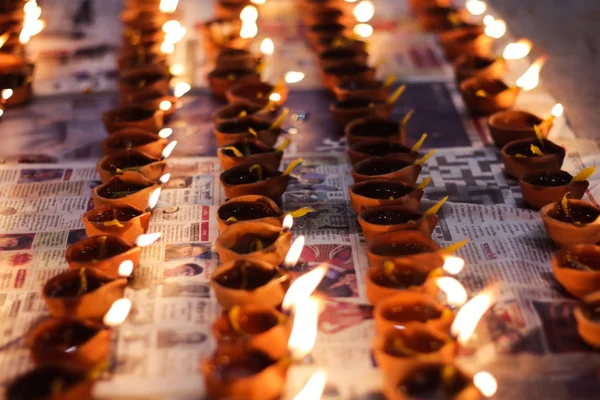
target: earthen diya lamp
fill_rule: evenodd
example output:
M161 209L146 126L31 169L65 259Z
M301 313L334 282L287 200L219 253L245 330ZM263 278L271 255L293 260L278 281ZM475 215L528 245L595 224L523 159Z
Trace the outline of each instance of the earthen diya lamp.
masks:
M102 319L115 301L123 297L125 288L128 280L124 278L116 279L111 279L100 271L89 268L80 268L64 272L47 281L42 290L42 295L50 312L53 316L60 317L64 316L98 320Z
M475 76L465 80L460 83L460 91L466 105L471 112L477 115L489 115L497 112L506 110L513 107L520 90L518 87L509 87L502 80L496 79L491 79L479 76Z
M212 357L201 362L200 368L204 381L207 394L212 399L232 399L263 400L272 400L280 398L285 386L285 382L289 363L289 357L277 360L262 352L249 349L244 346L224 346L218 348Z
M343 24L337 23L327 23L323 24L318 24L309 26L306 32L306 38L310 45L314 48L316 44L320 41L324 39L331 39L346 35L351 34L351 30Z
M406 139L406 126L401 122L379 117L365 117L352 120L344 129L347 142L351 146L360 141L375 140L383 139L394 142L405 143Z
M162 53L158 44L154 44L150 45L141 45L130 48L121 48L119 51L117 63L119 70L125 71L126 70L133 70L133 69L150 67L158 69L166 69L167 65L166 55Z
M418 152L420 146L411 148L397 142L384 139L373 139L372 138L359 140L349 146L347 153L352 164L353 165L363 160L373 157L379 157L392 156L410 163L415 162L420 156Z
M539 209L548 204L558 202L568 193L570 193L569 197L573 199L581 199L585 193L589 185L587 171L583 171L575 177L565 171L557 170L551 171L539 171L524 173L519 179L523 199L527 205L535 209ZM579 175L582 173L586 175Z
M177 97L167 94L155 89L151 89L149 90L142 90L123 96L122 101L126 104L130 104L152 110L161 110L164 114L163 118L166 122L176 111Z
M83 373L61 367L53 366L47 366L34 369L18 377L7 386L5 394L5 400L29 400L33 399L46 400L87 400L92 399L92 393L94 381L90 379Z
M367 52L363 50L358 50L350 48L339 47L326 50L318 55L318 62L321 69L340 67L348 64L367 65L368 58L369 56Z
M458 29L450 30L439 34L439 40L448 60L454 60L459 56L463 55L488 56L492 51L492 47L494 42L493 38L485 34L483 25L472 25Z
M12 95L7 99L3 101L5 108L14 107L23 105L29 102L32 98L33 64L28 64L23 58L7 54L0 54L0 92L4 92L8 90L12 90Z
M123 129L130 128L134 128L156 133L162 129L164 124L164 113L161 109L156 110L134 105L124 105L103 113L102 120L105 128L109 134L111 134Z
M384 335L402 328L408 328L415 325L425 325L431 328L447 334L454 319L451 309L442 305L431 295L414 291L407 290L379 301L375 308L374 312L375 326L377 335Z
M211 284L218 302L224 309L228 310L237 305L241 306L250 305L257 307L268 307L275 308L280 305L289 286L288 275L278 267L265 261L247 258L234 260L219 266L213 275Z
M501 149L501 154L504 165L505 171L511 177L518 178L525 173L537 171L560 170L566 153L565 149L546 139L541 141L537 139L520 139L507 144Z
M223 147L233 142L237 142L247 139L257 138L259 141L268 146L273 146L277 140L279 136L283 131L279 126L272 129L273 123L256 117L244 117L224 122L216 126L213 131L216 137L217 143L219 147Z
M152 181L158 181L164 175L167 168L167 163L165 160L148 156L142 152L135 150L119 156L105 156L97 163L96 168L100 176L101 181L104 183L108 182L114 175L121 175L126 177L130 175L135 175L139 174Z
M284 146L280 146L280 148L276 148L266 145L255 138L251 137L230 143L223 147L219 148L218 152L218 156L221 163L221 168L225 171L238 165L249 163L255 164L259 162L275 170L279 169L283 155Z
M66 252L66 260L72 270L87 269L92 269L100 272L107 277L114 279L120 278L119 268L122 263L128 260L132 263L134 268L139 265L140 254L141 248L127 242L119 237L110 235L101 235L83 239L69 246Z
M450 6L433 5L422 9L417 13L417 18L424 31L436 32L448 30L458 27L460 25L460 21L464 20L466 15L468 15L467 10L460 10L456 7Z
M231 199L240 196L253 194L265 196L275 201L279 199L286 189L290 178L289 174L292 170L301 160L293 163L283 172L275 170L261 164L243 164L232 168L224 172L220 175L220 180L227 198Z
M254 55L253 53L244 49L226 48L221 50L217 56L215 62L215 69L235 69L256 70L262 62L262 57Z
M547 136L552 126L552 120L545 121L538 117L530 113L516 110L508 110L506 111L501 111L490 116L487 123L492 139L497 148L501 148L512 141L524 139L532 139L536 138L535 126L537 126L544 138Z
M352 172L352 176L355 183L363 182L368 180L379 179L386 179L396 181L413 186L415 185L423 165L435 150L432 150L428 155L413 163L408 163L403 160L399 159L394 156L376 157L364 160L354 165Z
M274 265L278 265L283 262L291 244L292 235L291 230L263 222L249 221L243 221L238 223L231 225L221 233L215 242L215 246L220 258L221 262L226 262L239 259L250 258L259 259Z
M385 262L398 260L415 263L426 263L435 268L443 266L444 261L443 256L439 253L440 247L432 240L430 236L420 231L414 230L400 230L387 233L376 237L367 245L367 255L371 266L378 267L384 266Z
M415 13L417 13L422 10L428 8L438 6L446 6L446 7L450 5L452 1L450 0L408 0L408 4L411 10Z
M275 359L279 359L288 355L288 342L291 331L291 322L288 317L273 307L258 307L250 304L243 306L235 306L228 311L223 312L215 321L212 326L212 332L219 346L225 346L229 344L242 343L250 349L257 350L269 355Z
M361 99L369 99L373 101L385 101L390 94L391 83L375 80L358 81L353 80L349 81L343 82L333 88L333 91L338 101L358 98Z
M579 306L575 308L574 315L577 322L577 329L580 336L583 340L591 346L597 349L600 348L600 290L593 293L588 295L587 295Z
M169 143L168 139L162 138L156 134L141 129L133 128L127 128L115 132L101 142L102 152L107 156L112 156L116 157L125 155L136 150L154 158L162 158L163 152Z
M366 64L352 63L346 63L341 65L325 68L321 71L322 75L323 85L333 93L333 88L344 82L351 81L362 80L364 81L375 80L375 76L376 72L375 68L370 67Z
M215 125L218 125L225 122L235 121L239 118L254 117L270 122L272 119L272 114L268 109L264 109L258 106L250 106L242 104L229 104L219 109L212 114L212 119Z
M82 222L86 230L86 235L90 237L102 235L113 235L118 237L128 243L133 244L139 235L145 234L148 230L150 217L150 210L143 211L133 207L127 206L116 206L114 207L100 207L87 211L82 218Z
M358 119L375 117L383 119L389 119L393 109L393 103L391 104L386 101L373 101L369 99L354 98L346 100L336 101L330 105L330 111L336 123L339 127L344 128L353 121Z
M256 82L260 82L260 74L254 69L242 69L238 68L226 69L217 68L208 73L207 78L211 92L217 99L225 101L226 99L226 92L232 87L238 84L247 82L249 83Z
M566 196L559 202L551 203L541 208L540 213L549 237L559 246L563 247L580 244L594 244L600 242L600 209L588 202L583 200L567 200Z
M449 196L446 196L436 204L423 213L411 211L402 206L393 205L376 207L362 211L358 217L358 221L365 236L367 243L371 242L374 238L380 235L399 230L418 230L430 236L439 220L437 213Z
M407 185L394 181L377 179L354 184L349 187L349 193L353 208L357 215L364 210L384 205L400 205L412 211L418 211L420 201L423 195L423 183L417 187Z
M49 365L67 365L82 372L90 371L105 361L109 353L110 341L110 330L104 326L87 320L65 317L51 317L35 325L28 333L26 339L26 344L30 351L33 360L36 366Z
M373 353L378 366L381 370L385 381L396 381L412 368L453 362L457 351L457 344L446 334L422 325L414 325L409 328L390 332L386 335L377 337L373 345Z
M501 79L504 75L507 69L506 66L506 61L502 58L490 56L470 55L462 55L455 60L454 69L457 80L460 82L466 79L476 76L491 80Z
M159 187L158 183L149 180L140 175L124 177L116 175L108 182L96 187L92 191L92 195L95 207L107 207L130 206L139 209L145 209L148 205L150 197L155 190Z
M332 48L337 48L341 47L354 49L358 51L367 51L367 43L363 41L352 38L348 36L338 36L336 37L325 37L319 38L317 42L313 44L314 51L318 54Z
M137 92L141 90L157 90L165 94L169 93L170 88L169 84L171 77L169 73L161 69L150 66L146 67L141 67L125 71L119 76L119 90L121 95L125 95Z
M568 292L575 297L582 298L594 292L600 291L600 247L592 244L580 244L564 248L555 253L552 260L552 269L555 277Z
M266 82L243 82L227 90L226 95L227 101L232 104L243 104L249 106L254 106L262 108L266 107L270 102L277 106L281 106L287 101L289 90L284 84L273 85ZM277 100L270 99L271 95L275 93L279 95Z
M205 22L202 26L203 45L204 53L208 59L213 60L223 50L228 48L247 49L250 45L253 38L241 38L240 34L242 23L238 17L234 19L215 19Z
M332 6L324 6L316 9L312 12L304 13L303 15L304 21L304 25L308 26L321 25L328 25L335 24L348 25L352 19L350 17L345 15L344 11L338 7Z
M230 19L235 19L240 17L240 13L246 6L252 3L248 0L218 0L215 5L215 14L217 18Z
M149 24L147 25L141 25L137 27L125 26L123 32L123 42L122 46L135 46L140 44L145 45L153 45L162 43L164 41L166 34L160 26Z

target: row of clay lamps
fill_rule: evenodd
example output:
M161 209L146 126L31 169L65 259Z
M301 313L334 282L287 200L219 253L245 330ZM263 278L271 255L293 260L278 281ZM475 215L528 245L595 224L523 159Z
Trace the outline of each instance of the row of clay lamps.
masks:
M43 286L42 295L52 316L35 325L28 334L26 341L36 368L32 371L16 379L7 389L7 400L35 399L90 400L95 381L109 366L111 335L110 327L118 325L126 315L110 315L113 307L123 298L128 279L139 265L141 248L150 244L159 238L161 234L147 234L151 211L158 201L161 185L167 180L166 165L163 155L168 142L156 134L163 126L163 111L149 99L154 97L154 91L162 93L160 98L169 98L166 64L156 65L150 55L139 52L137 47L140 37L144 45L154 46L150 40L146 21L162 21L166 17L155 8L149 8L151 1L128 1L128 7L124 12L125 32L121 54L137 53L139 57L133 64L125 63L125 57L119 57L120 81L119 92L122 104L118 109L105 113L103 120L110 137L101 144L105 155L96 166L103 183L92 191L94 208L83 215L82 220L88 237L69 246L66 252L69 271L52 278ZM129 13L140 16L127 22ZM132 34L138 38L132 43ZM125 312L115 308L114 312Z

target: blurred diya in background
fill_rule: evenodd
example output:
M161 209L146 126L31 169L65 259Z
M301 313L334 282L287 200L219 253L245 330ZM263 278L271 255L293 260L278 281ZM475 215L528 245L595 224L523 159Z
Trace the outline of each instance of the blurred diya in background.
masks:
M529 206L535 209L539 209L548 204L560 201L568 192L571 199L581 199L589 186L588 178L595 172L595 166L582 170L575 177L563 170L539 171L522 174L519 181L524 202Z
M386 80L387 81L369 80L354 80L343 82L333 88L333 91L338 101L353 99L357 98L360 99L369 99L373 101L385 101L389 96L391 87L394 81ZM391 78L396 78L392 76Z
M596 290L595 292L584 297L580 305L575 308L574 315L577 322L577 329L580 336L585 342L596 349L600 348L600 291ZM596 286L597 290L600 286Z
M600 290L600 247L593 244L579 244L564 248L555 253L552 260L552 268L555 277L562 286L572 295L579 298L582 298Z
M7 400L29 400L33 399L56 400L85 400L92 399L92 393L94 381L81 372L77 372L67 368L55 366L47 366L34 369L18 377L7 386L5 395Z
M141 152L152 158L167 158L174 147L176 142L169 143L168 139L162 137L156 134L141 129L133 128L119 130L114 132L101 143L102 151L106 156L117 157L125 156L131 152Z
M245 70L257 70L259 66L263 63L262 55L256 55L246 49L226 48L220 51L215 60L215 69L219 70L228 69L235 69L237 68Z
M318 47L318 43L324 40L333 40L336 38L341 37L352 34L352 29L340 23L334 22L330 22L328 23L321 23L309 26L306 32L306 38L312 48L317 49Z
M152 110L159 110L164 113L163 118L165 122L175 113L176 105L178 101L177 97L169 94L166 94L156 89L151 89L149 90L141 90L137 92L123 96L121 101L125 104L129 104Z
M267 108L262 108L258 106L252 106L241 104L230 104L219 109L212 114L212 119L215 125L218 125L225 122L234 121L241 118L252 117L266 121L271 122L273 118L273 113Z
M487 55L466 55L462 54L455 60L454 67L456 78L460 82L472 77L480 77L491 80L498 80L502 78L507 71L506 62L504 59Z
M490 55L493 47L494 39L486 34L484 26L480 25L468 25L455 29L440 33L439 36L440 43L448 59L452 61L461 56L479 56L484 57Z
M384 101L375 101L365 98L352 98L335 102L330 105L330 111L337 125L344 129L355 120L360 119L374 117L385 120L389 120L395 103L405 90L406 86L400 86ZM360 127L369 124L374 120L364 121L357 123ZM402 129L410 117L406 117L400 126ZM354 126L350 129L363 129ZM403 141L402 135L399 140ZM382 125L384 123L376 123ZM401 134L401 129L398 133ZM411 115L412 113L406 114Z
M228 68L227 69L218 67L217 68L209 72L207 78L211 92L217 99L224 101L227 99L226 94L229 89L241 83L249 83L260 82L260 75L256 69L250 69L238 67Z
M565 195L561 201L548 204L541 208L540 214L548 235L558 246L563 247L580 244L594 244L600 242L600 223L598 219L600 216L600 209L591 203L583 200L571 200Z
M140 151L135 150L119 156L106 156L99 160L96 166L98 172L103 183L108 182L114 175L121 175L125 177L138 174L151 181L157 182L165 174L167 167L167 162L163 159L151 157Z
M150 66L131 69L123 72L119 75L119 87L120 95L124 96L144 90L145 91L156 90L165 94L169 93L171 76L169 73L162 69Z
M265 165L276 170L279 168L285 147L289 144L289 140L283 143L280 147L276 148L267 145L261 142L255 137L251 137L230 143L226 146L219 148L217 154L221 163L221 168L225 171L240 164L251 163L256 163L260 162Z
M367 65L369 54L365 51L361 49L339 47L337 48L332 48L324 51L318 54L318 62L321 69L325 69L338 67L342 67L349 64L362 65Z
M217 18L228 19L232 19L239 18L241 13L245 7L250 5L253 3L249 0L217 0L215 6L215 14Z
M82 222L86 230L86 235L90 237L102 235L113 235L118 237L129 244L133 244L139 235L145 234L148 230L150 217L150 211L144 211L128 206L118 206L114 207L100 207L87 211L82 218Z
M281 106L287 101L289 90L283 80L274 85L267 82L243 82L227 90L226 95L227 101L231 104L242 104L246 106L254 106L263 108L270 104L277 106Z
M105 128L110 135L120 130L129 128L133 128L155 133L160 131L164 125L164 113L161 109L155 110L135 105L124 105L104 113L102 119Z
M30 101L32 97L33 65L26 62L23 58L8 54L0 54L0 102L2 109L24 105Z
M363 211L370 208L386 205L398 205L403 206L407 209L416 212L418 211L420 202L424 192L424 189L430 181L429 177L418 186L414 186L406 185L400 182L381 179L376 179L354 184L349 187L349 194L352 204L354 210L357 215Z
M242 20L237 19L215 19L205 22L202 26L202 32L204 53L210 60L214 59L222 50L230 48L241 49L247 49L251 44L253 37L244 37L240 36L242 28Z
M226 121L219 124L212 130L215 135L218 147L224 147L231 143L254 138L268 146L273 146L276 142L280 134L284 133L280 126L274 126L273 122L254 117L242 117L235 119Z
M344 82L353 81L370 81L375 79L376 70L363 63L345 63L340 65L336 65L322 69L321 74L323 85L333 93L334 88Z

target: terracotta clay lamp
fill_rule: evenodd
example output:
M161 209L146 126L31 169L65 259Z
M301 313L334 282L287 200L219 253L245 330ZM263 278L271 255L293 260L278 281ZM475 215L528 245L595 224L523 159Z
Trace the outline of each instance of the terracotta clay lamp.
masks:
M257 106L250 106L242 104L230 104L219 109L212 114L212 119L215 125L218 125L225 122L235 121L240 118L253 117L270 122L273 117L270 111Z
M169 93L170 89L169 83L171 78L171 75L161 69L153 67L140 67L123 72L119 78L119 90L121 95L126 95L137 92L141 90L156 90L165 94Z
M155 89L143 90L126 95L122 99L125 104L130 104L152 110L159 110L165 113L163 117L165 121L169 119L175 113L177 101L178 103L177 97L167 94Z
M86 235L90 237L102 235L113 235L118 237L129 244L133 244L139 235L145 234L148 230L151 212L147 210L143 211L133 207L127 206L116 206L114 207L100 207L87 211L82 218L82 222L86 230Z
M591 346L597 349L600 348L600 291L597 291L584 298L582 303L574 310L574 315L577 322L577 329L580 336L583 340Z
M355 183L363 182L375 179L384 179L396 181L412 186L415 185L423 165L433 154L436 150L433 150L422 158L413 163L408 163L393 156L375 157L364 160L354 165L352 172L352 176Z
M375 79L376 69L368 66L368 65L356 63L346 63L341 65L325 68L321 70L323 85L333 93L333 88L344 82L351 81L362 80L367 81Z
M507 71L506 62L503 58L499 58L491 56L471 55L462 55L457 58L454 64L454 69L457 80L460 82L466 79L476 76L491 80L501 79Z
M128 128L115 132L101 142L102 152L107 156L112 156L117 157L126 155L130 152L137 151L141 152L153 158L165 158L164 152L170 147L168 139L159 136L153 133L139 129L133 128Z
M291 172L303 159L298 159L287 167L284 172L278 171L261 164L243 164L232 168L224 172L220 175L220 180L227 198L231 199L240 196L251 194L265 196L275 201L280 198L287 188Z
M462 55L469 55L485 57L491 54L494 41L494 39L484 33L484 27L479 25L473 25L459 29L455 29L440 33L439 36L440 43L448 59L453 60Z
M353 121L359 119L377 117L383 119L389 119L392 113L394 104L404 91L406 86L400 86L397 90L384 101L373 101L369 99L354 98L346 100L338 101L330 105L330 111L335 121L338 126L344 128Z
M253 82L249 83L241 83L229 89L226 93L227 101L232 104L242 104L248 106L253 106L263 108L267 106L270 102L277 106L281 106L287 101L289 90L285 84L281 82L275 85L265 82Z
M306 32L306 38L310 45L314 48L319 41L326 39L331 39L346 35L351 33L351 30L346 26L339 23L328 23L326 24L318 24L309 26Z
M202 361L200 367L207 394L212 399L224 399L271 400L280 398L284 388L289 362L287 358L279 360L274 359L262 352L239 346L218 347L212 358Z
M420 201L423 195L423 189L429 182L428 178L417 187L405 185L399 182L387 180L372 180L355 184L349 187L349 193L353 209L358 216L363 210L375 207L386 205L400 205L412 211L418 211Z
M237 68L247 70L256 70L262 62L262 57L254 55L253 53L244 49L226 48L221 50L217 56L215 62L215 69L235 69Z
M120 130L130 128L134 128L156 133L160 131L164 125L164 112L161 110L155 110L135 105L124 105L116 108L103 114L102 119L105 128L110 135Z
M487 123L492 139L497 148L501 148L512 141L524 139L532 139L536 138L535 126L536 125L545 139L553 125L551 118L545 121L535 115L527 112L515 110L509 110L496 113L490 116Z
M424 325L441 332L445 333L449 332L450 327L454 319L454 315L451 309L440 304L435 298L430 295L413 291L404 291L384 299L377 304L374 311L375 325L377 335L381 336L396 331L402 327L408 328L415 325Z
M386 118L376 117L366 117L353 120L345 126L344 131L347 142L351 146L360 141L375 140L384 139L390 141L401 143L406 143L406 124L402 121L394 121Z
M376 236L399 230L418 230L430 236L439 220L437 213L448 198L448 195L432 207L423 213L411 211L402 206L391 205L387 206L383 206L367 209L359 214L358 221L365 236L367 243L371 242Z
M563 247L579 244L594 244L600 242L600 209L588 202L583 200L568 200L566 195L561 201L549 204L541 208L540 213L548 235L558 246Z
M159 188L159 184L149 180L140 175L136 176L130 175L126 178L118 175L112 178L109 182L96 187L92 191L92 195L95 207L108 207L129 206L139 209L145 209L149 203L150 197L155 190Z
M289 229L262 222L250 221L244 221L231 225L220 234L215 243L216 249L222 262L248 258L259 259L274 265L278 265L283 262L291 244L292 234Z
M333 91L338 101L360 98L361 99L369 99L373 101L384 101L389 97L391 85L393 82L386 81L368 80L360 81L352 80L350 81L342 82L334 87Z
M318 62L321 69L340 67L348 64L367 65L369 54L365 51L348 48L341 47L330 49L318 54Z
M278 307L282 302L289 284L288 277L284 271L269 263L258 259L239 259L225 263L217 268L213 275L211 284L218 302L226 311L237 305L242 306L251 305L257 307Z
M42 290L42 296L52 316L61 317L66 316L87 319L100 320L108 311L114 302L123 297L125 288L128 280L124 278L114 280L99 271L89 268L80 268L64 272L47 281Z
M225 69L218 68L213 70L208 74L207 78L211 92L217 99L224 101L226 100L226 92L232 87L241 83L249 83L260 82L260 74L254 69L243 69L239 68Z
M222 50L230 48L241 49L247 49L252 42L252 38L241 38L240 34L242 23L238 17L234 19L215 19L205 22L202 26L203 45L204 53L209 60L213 60Z
M221 163L221 168L225 171L236 166L247 163L255 164L259 162L275 170L279 169L283 155L283 151L289 143L289 140L283 143L281 147L275 148L266 145L254 137L247 138L231 143L226 146L219 148L217 154Z
M5 396L5 400L29 400L33 399L48 400L91 400L94 381L87 378L85 374L61 367L53 366L47 366L34 369L18 377L7 386Z
M580 244L564 248L555 253L552 260L552 269L555 277L568 292L575 297L582 298L600 290L600 247L592 244Z
M7 108L20 106L29 102L32 99L33 65L26 62L23 58L8 54L0 54L0 90L2 97L3 106Z
M524 202L532 208L539 209L548 204L560 201L568 192L571 199L581 199L589 186L587 178L593 174L595 167L591 167L583 170L574 177L566 171L557 170L549 171L541 171L526 173L520 177L519 182Z
M520 91L519 87L510 87L500 79L491 79L480 76L474 76L474 77L466 79L460 83L460 92L469 110L476 115L489 115L494 113L512 108Z
M108 182L114 175L121 175L125 177L138 174L152 181L158 181L165 174L167 167L167 163L165 160L152 157L139 151L131 151L123 155L117 156L105 156L97 163L96 168L100 176L101 181L104 183Z
M215 321L212 326L212 332L219 346L237 343L244 343L248 348L260 351L276 359L280 359L288 354L288 342L292 326L288 317L273 307L257 307L253 305L235 306L228 311L223 312Z
M35 325L28 333L26 339L26 344L30 351L32 359L37 366L48 365L67 365L83 372L90 371L106 360L109 352L110 342L110 330L105 326L86 320L67 317L51 317Z
M507 144L501 149L501 154L504 165L505 171L508 175L517 179L525 173L540 171L560 170L566 154L565 149L546 139L541 140L535 139L523 139L514 141Z
M376 237L367 245L367 254L370 266L375 267L383 267L386 262L398 260L415 263L426 263L435 268L442 267L444 262L443 255L439 253L440 247L432 240L430 236L422 232L415 230L401 230L393 231Z
M279 136L284 132L280 126L274 126L275 123L255 117L244 117L224 122L216 126L213 131L216 137L217 143L220 148L228 145L233 142L244 141L242 140L256 138L261 142L267 146L273 146L276 142Z
M228 19L234 19L239 18L242 11L246 6L252 3L248 0L218 0L215 5L215 14L217 18Z
M396 381L413 368L453 362L459 346L446 334L422 325L415 325L406 329L393 331L384 336L380 336L375 339L373 346L373 353L378 366L381 370L385 381Z
M418 152L422 143L420 142L411 148L405 146L397 142L390 141L386 139L363 139L354 143L348 148L347 153L353 166L360 161L375 157L379 157L392 156L410 163L415 162L420 156Z

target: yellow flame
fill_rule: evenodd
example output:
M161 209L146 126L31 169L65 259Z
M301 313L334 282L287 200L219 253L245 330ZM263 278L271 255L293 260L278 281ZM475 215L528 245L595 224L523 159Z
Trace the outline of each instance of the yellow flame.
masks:
M490 24L485 27L485 34L493 38L498 39L502 37L506 33L507 27L506 23L504 20L500 19L494 19Z
M452 275L456 275L460 273L463 269L465 265L465 260L459 257L449 255L444 258L444 264L442 268L445 272Z
M495 301L497 295L495 286L484 290L464 305L459 311L451 327L451 333L456 336L459 344L464 345L467 343L475 331L483 315L491 308Z
M269 38L265 38L261 43L260 47L260 51L264 54L267 55L271 55L273 54L275 49L273 40Z
M162 184L167 184L171 177L171 175L170 173L166 173L159 178L159 182Z
M324 370L320 369L313 374L302 389L292 400L310 400L321 399L325 386L327 378L327 374Z
M178 142L176 141L172 141L163 149L162 154L162 158L166 159L167 158L169 157L177 145Z
M505 48L503 52L503 58L509 60L514 60L521 59L527 56L530 52L533 46L531 41L527 39L519 39L518 41L513 43L509 43Z
M138 236L138 237L135 241L136 246L141 247L146 247L151 245L161 238L162 234L160 232L156 232L158 233L145 234Z
M272 102L279 102L281 100L281 96L280 94L275 92L270 94L269 99Z
M182 97L184 95L191 90L191 85L188 83L184 82L180 82L175 86L174 91L174 96L178 98Z
M171 102L167 100L163 100L159 105L159 109L163 111L167 111L171 109L172 108L172 104Z
M585 181L589 178L595 173L596 167L597 166L590 166L580 171L577 175L572 178L571 182L580 182Z
M295 71L287 71L284 78L286 83L291 83L289 84L297 83L301 81L305 78L305 74L303 72Z
M364 23L360 23L360 24L355 25L353 29L354 34L363 38L367 38L371 36L372 36L373 32L374 31L372 26L368 24Z
M551 112L551 114L554 118L558 118L562 116L564 112L564 108L562 104L561 103L557 103L553 108Z
M131 301L125 298L121 298L123 299L116 300L106 314L104 315L103 320L104 325L111 327L116 327L122 324L126 319L131 309L132 305Z
M439 201L433 206L424 212L423 216L431 216L437 214L438 212L446 201L448 200L449 196L447 195Z
M482 371L475 374L473 378L473 384L484 396L489 398L495 394L498 386L497 381L494 376L489 373L490 372Z
M153 209L155 208L159 200L162 188L158 188L150 195L148 203L148 208L152 210Z
M466 8L470 14L477 16L482 15L487 9L487 5L484 1L476 0L468 0L465 5Z
M159 136L160 137L165 139L171 136L173 132L173 129L171 128L164 128L160 130L158 134Z
M161 0L159 7L160 11L164 13L172 13L176 11L178 4L179 0Z
M285 229L289 230L290 229L293 227L294 219L292 215L291 214L287 214L284 218L283 222L282 223L282 228Z
M250 0L251 3L258 5L262 5L266 3L266 0Z
M288 311L295 307L299 303L308 299L316 289L326 274L329 266L324 262L317 267L301 276L294 281L288 290L282 304L282 309ZM297 260L291 265L296 265Z
M174 53L175 49L175 47L173 43L165 40L161 43L161 47L160 48L162 53L166 54L170 54Z
M365 23L369 21L373 18L375 12L375 8L373 2L369 0L364 0L359 3L353 10L353 14L357 21L361 23Z
M288 268L295 266L300 258L305 242L304 236L299 236L292 244L288 252L285 257L284 262L284 266ZM285 299L283 304L286 304ZM289 290L288 293L289 295Z
M130 260L125 260L119 265L118 272L119 276L125 278L129 277L133 272L134 268L134 263Z
M42 11L35 0L30 0L26 2L23 8L24 13L23 20L23 26L19 36L19 40L21 44L25 44L29 42L32 36L35 36L43 30L45 26L45 21L41 20L40 18Z
M174 76L179 76L183 74L185 70L185 67L181 64L174 64L169 67L169 72Z
M436 283L440 290L445 293L446 297L446 301L448 305L452 307L456 307L464 305L468 301L468 296L466 291L464 287L460 282L455 279L451 277L440 277L436 279Z
M516 81L516 85L526 91L530 91L537 87L539 83L539 79L541 70L545 63L547 58L546 56L542 56L536 60L524 74Z
M242 26L240 30L240 37L244 39L250 39L255 37L258 33L258 27L256 23L257 22L251 21L249 22L243 22Z
M293 358L297 360L301 360L311 352L317 337L319 310L319 300L313 297L308 298L300 301L295 304L295 312L292 330L288 343L288 347Z
M251 5L248 5L241 11L239 16L243 23L244 22L256 22L258 18L258 11L256 7Z
M2 100L6 101L12 97L14 93L13 89L7 88L9 89L6 89L2 90L1 94Z
M10 37L10 33L8 32L3 33L5 34L0 35L0 50L6 42Z

